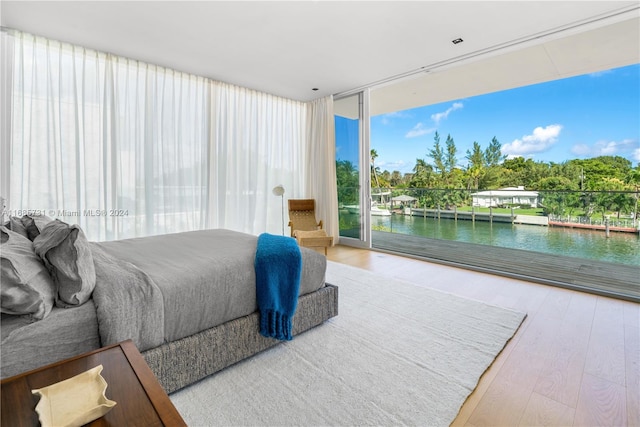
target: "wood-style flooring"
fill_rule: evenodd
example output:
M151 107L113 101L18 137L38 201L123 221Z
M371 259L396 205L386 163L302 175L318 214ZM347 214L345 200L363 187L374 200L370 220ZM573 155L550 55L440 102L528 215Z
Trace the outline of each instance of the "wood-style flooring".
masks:
M527 313L527 317L514 337L481 378L476 390L469 396L452 426L640 426L640 304L606 297L451 267L381 252L339 245L329 249L327 259L375 272L383 282L386 277L403 280L422 286L430 287L500 306L512 308Z

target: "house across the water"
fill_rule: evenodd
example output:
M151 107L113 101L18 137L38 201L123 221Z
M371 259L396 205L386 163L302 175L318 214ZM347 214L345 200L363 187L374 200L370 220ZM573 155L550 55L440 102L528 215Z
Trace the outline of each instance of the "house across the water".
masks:
M509 187L496 190L488 190L472 194L472 204L477 207L522 206L537 207L539 198L537 191L526 191L522 185L517 187Z

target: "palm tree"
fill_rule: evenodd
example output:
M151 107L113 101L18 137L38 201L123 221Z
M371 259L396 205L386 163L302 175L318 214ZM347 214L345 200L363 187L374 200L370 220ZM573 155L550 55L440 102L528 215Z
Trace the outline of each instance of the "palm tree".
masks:
M380 188L380 186L376 171L375 162L375 160L378 156L377 152L375 149L371 149L370 152L371 168L372 172L376 185L377 188Z
M416 159L416 163L413 169L413 175L409 183L409 186L415 188L426 188L432 184L433 184L433 167L427 163L424 159Z

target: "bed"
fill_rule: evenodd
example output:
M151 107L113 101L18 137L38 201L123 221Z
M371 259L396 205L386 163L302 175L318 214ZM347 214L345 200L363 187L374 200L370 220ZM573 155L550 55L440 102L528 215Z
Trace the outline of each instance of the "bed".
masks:
M222 229L215 229L103 242L88 242L95 272L96 284L87 303L69 308L54 307L46 318L32 323L26 316L2 314L1 374L3 378L113 343L132 339L167 392L171 393L256 353L277 344L278 340L260 335L256 297L254 261L257 236ZM326 257L312 250L301 247L302 265L297 307L293 322L293 336L318 325L338 314L338 288L325 282Z

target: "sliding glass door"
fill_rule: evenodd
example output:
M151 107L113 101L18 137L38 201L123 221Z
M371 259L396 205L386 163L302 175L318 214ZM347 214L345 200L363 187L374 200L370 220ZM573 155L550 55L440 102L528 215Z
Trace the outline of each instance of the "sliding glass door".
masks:
M338 98L334 101L336 142L336 166L339 210L340 232L340 243L364 247L370 247L369 200L369 187L368 148L369 143L368 138L369 130L366 107L366 98L369 92L361 92L344 97Z

